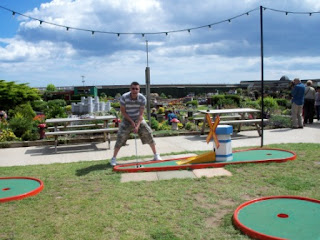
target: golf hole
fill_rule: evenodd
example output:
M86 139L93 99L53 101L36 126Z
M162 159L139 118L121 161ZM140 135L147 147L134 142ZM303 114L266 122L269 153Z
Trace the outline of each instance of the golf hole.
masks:
M281 213L277 215L279 218L288 218L289 216L289 215L282 213Z

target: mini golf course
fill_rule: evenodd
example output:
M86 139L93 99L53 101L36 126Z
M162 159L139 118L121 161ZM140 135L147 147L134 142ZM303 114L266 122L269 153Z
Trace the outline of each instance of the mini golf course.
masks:
M233 217L233 221L234 225L247 235L255 239L269 240L274 239L306 240L320 240L320 202L319 200L296 196L270 196L249 201L239 206L235 211Z
M34 178L26 177L1 177L0 180L0 202L6 202L16 200L18 200L35 195L42 191L42 190L44 186L42 181L38 179Z
M293 152L287 150L266 148L260 148L256 149L252 149L235 151L233 153L233 160L227 161L215 161L203 163L195 163L179 165L177 162L188 158L183 158L155 161L141 162L125 164L115 166L112 170L119 172L140 172L163 171L190 169L215 168L222 167L226 165L233 164L255 163L278 162L283 162L296 159L296 154Z

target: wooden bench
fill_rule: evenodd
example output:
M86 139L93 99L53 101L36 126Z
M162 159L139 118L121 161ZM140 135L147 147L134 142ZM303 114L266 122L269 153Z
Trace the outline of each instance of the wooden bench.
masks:
M100 128L98 129L90 129L74 130L60 131L50 132L46 132L46 136L54 136L55 138L55 152L57 152L58 138L58 136L74 134L87 134L100 133L104 133L104 139L105 143L108 139L108 146L110 150L111 145L110 147L111 138L110 133L113 133L118 132L118 128Z
M96 124L91 124L75 125L59 126L54 127L54 126L46 128L49 130L62 129L80 128L89 127L98 127L102 128L104 125L103 123L100 123Z
M226 115L220 116L221 121L223 119L239 119L242 117L238 114L234 115ZM203 114L200 118L200 116L198 117L194 117L193 120L194 120L196 125L200 124L199 123L199 122L203 122L204 118ZM213 121L213 117L211 117L212 122Z
M255 124L256 127L258 132L259 136L261 136L261 126L260 128L261 121L262 119L238 119L236 120L223 120L218 124L223 124L238 125L238 132L240 132L242 123L243 124ZM263 119L263 124L264 123L269 121L269 119Z

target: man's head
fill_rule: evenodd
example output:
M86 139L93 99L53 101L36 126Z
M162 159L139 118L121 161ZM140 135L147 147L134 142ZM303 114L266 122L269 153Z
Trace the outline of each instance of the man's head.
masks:
M130 89L131 95L134 99L135 98L137 97L140 91L140 86L138 82L132 82L130 86Z
M295 85L300 83L302 81L298 78L296 78L293 80Z

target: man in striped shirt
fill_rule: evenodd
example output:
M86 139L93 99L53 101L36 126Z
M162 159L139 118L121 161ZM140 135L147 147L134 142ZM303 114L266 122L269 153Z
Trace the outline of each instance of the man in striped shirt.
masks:
M143 144L149 144L153 152L154 156L154 160L161 160L160 155L156 151L155 142L153 138L152 131L146 122L143 117L144 112L146 103L146 99L140 92L140 86L138 82L132 82L130 87L130 91L122 95L120 99L120 110L123 116L123 120L120 125L114 150L113 156L111 160L111 165L114 166L116 165L116 158L118 153L120 149L126 142L130 135L130 133L132 130L134 134L138 134Z

